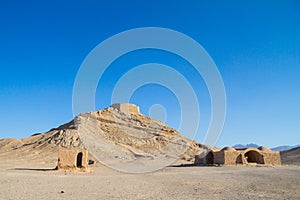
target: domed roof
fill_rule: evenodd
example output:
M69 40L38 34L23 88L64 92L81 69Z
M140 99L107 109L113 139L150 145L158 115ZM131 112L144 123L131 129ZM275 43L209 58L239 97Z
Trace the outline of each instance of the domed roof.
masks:
M226 147L225 147L221 150L224 151L236 151L236 149L230 146Z
M261 145L258 149L262 151L271 151L269 148L262 146Z

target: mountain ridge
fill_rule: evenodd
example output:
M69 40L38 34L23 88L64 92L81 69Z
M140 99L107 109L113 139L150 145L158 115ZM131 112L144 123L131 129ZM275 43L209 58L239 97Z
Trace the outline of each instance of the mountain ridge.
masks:
M273 151L285 151L290 150L294 148L300 147L300 144L296 145L284 145L278 146L271 148L269 148ZM237 148L257 148L263 145L259 145L254 143L250 143L248 144L237 144L232 147Z

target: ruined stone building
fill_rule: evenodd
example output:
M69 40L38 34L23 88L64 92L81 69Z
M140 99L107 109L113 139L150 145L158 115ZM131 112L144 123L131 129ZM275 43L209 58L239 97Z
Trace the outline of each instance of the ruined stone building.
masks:
M280 153L276 151L272 151L266 147L252 148L240 149L236 149L232 147L226 147L221 150L210 150L208 153L206 152L195 157L195 164L220 164L227 165L246 164L253 163L260 164L275 165L279 165L281 164Z
M88 171L88 151L83 149L77 149L71 148L73 149L64 148L60 148L58 152L58 164L57 166L58 170L79 171Z
M121 112L128 114L132 113L135 114L139 114L140 112L139 107L133 104L127 103L117 103L110 106L115 109L116 109Z

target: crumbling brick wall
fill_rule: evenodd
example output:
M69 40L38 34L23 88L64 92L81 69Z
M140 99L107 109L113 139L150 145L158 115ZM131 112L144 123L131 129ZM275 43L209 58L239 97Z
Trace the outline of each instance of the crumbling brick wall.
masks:
M73 149L63 148L59 148L58 155L58 167L57 165L58 170L74 170L87 171L88 169L88 151L83 149Z

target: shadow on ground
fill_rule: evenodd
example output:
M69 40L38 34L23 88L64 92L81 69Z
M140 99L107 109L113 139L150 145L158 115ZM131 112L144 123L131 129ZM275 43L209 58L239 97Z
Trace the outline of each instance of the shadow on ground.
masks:
M220 167L220 165L208 164L180 164L176 165L171 165L168 167Z
M58 169L56 168L12 168L14 169L10 169L13 170L28 171L55 171Z

